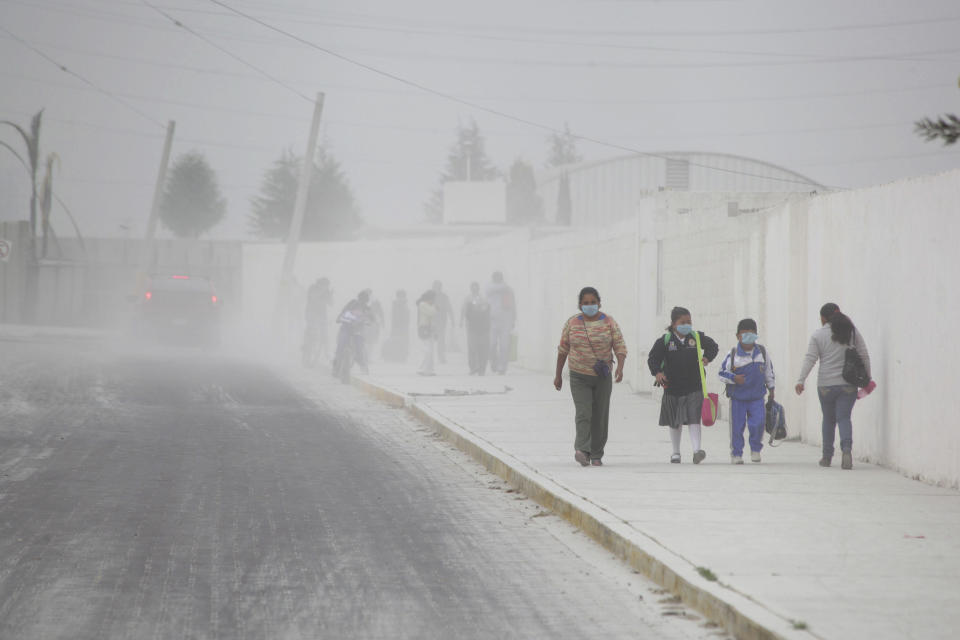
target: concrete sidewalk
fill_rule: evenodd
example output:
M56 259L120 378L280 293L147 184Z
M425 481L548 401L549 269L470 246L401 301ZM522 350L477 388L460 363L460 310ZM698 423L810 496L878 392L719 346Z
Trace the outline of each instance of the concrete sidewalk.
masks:
M960 493L912 481L891 470L857 462L852 472L839 469L839 453L832 468L818 467L819 449L795 442L764 450L762 464L730 465L726 422L704 430L705 461L695 467L685 432L682 465L669 464L670 442L666 428L658 427L659 404L650 398L616 386L612 401L610 435L603 467L580 467L573 459L573 406L567 386L560 394L552 388L552 376L515 370L505 376L471 377L457 374L463 365L440 366L437 377L416 377L413 366L373 364L370 375L357 377L356 383L387 402L406 407L491 469L578 526L605 546L741 638L957 638L960 631Z

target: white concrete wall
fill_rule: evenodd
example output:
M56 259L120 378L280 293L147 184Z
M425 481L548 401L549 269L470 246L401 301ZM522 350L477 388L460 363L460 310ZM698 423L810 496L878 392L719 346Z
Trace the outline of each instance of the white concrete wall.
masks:
M547 233L526 230L486 240L432 239L303 245L296 274L304 286L322 274L332 278L341 304L363 287L373 287L387 310L395 288L406 288L412 300L435 279L443 280L455 306L461 302L471 279L486 283L492 270L501 269L517 294L520 363L545 372L552 370L562 322L576 311L576 293L587 284L599 288L605 310L619 321L630 351L624 380L635 392L652 392L651 379L645 364L648 349L662 333L674 304L691 308L695 326L718 341L722 353L734 346L736 321L747 316L755 318L778 373L778 398L786 406L790 430L812 444L820 443L820 414L813 372L802 399L792 393L810 333L819 325L818 311L823 302L834 301L851 316L868 343L879 390L857 405L854 415L854 454L938 484L960 487L960 433L954 413L960 406L954 391L960 348L947 324L960 314L956 283L960 270L960 171L860 190L812 196L741 197L749 212L730 218L727 207L731 194L664 193L640 202L636 217L609 226ZM266 323L272 311L283 247L248 244L244 253L245 303L256 307L255 322ZM708 369L709 386L718 392L717 363Z

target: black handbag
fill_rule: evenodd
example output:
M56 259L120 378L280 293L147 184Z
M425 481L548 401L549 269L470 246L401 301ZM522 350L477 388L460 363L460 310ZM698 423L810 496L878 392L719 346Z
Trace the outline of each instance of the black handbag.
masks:
M856 340L853 331L851 334L851 342L846 349L842 377L846 382L859 388L864 388L869 384L870 378L863 361L855 346Z

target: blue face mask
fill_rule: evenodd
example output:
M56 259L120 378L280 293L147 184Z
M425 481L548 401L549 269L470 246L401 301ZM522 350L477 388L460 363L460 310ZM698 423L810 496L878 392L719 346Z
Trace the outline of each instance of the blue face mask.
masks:
M595 316L599 311L599 304L593 305L585 305L581 306L581 310L586 316L591 317Z
M681 325L677 325L676 330L679 334L685 336L690 334L693 330L692 324L683 324Z
M745 332L747 333L742 334L741 341L743 344L750 345L755 343L758 338L758 334L750 332Z

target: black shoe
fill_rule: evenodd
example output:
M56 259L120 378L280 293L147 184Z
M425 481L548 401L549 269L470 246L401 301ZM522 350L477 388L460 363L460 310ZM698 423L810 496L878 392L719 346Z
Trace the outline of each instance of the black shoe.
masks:
M598 458L596 459L592 459L591 461L591 465L594 466L603 466L602 460Z
M670 460L671 463L678 464L681 462L681 455L679 454L672 454Z
M575 460L579 463L584 467L589 466L590 462L589 461L589 455L585 452L578 450L575 453Z
M824 467L831 467L832 457L829 457L823 456L819 462L819 466Z

